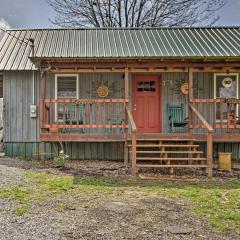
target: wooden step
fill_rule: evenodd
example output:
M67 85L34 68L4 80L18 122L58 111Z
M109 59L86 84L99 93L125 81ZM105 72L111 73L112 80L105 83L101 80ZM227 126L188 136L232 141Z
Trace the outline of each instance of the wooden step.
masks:
M189 144L190 145L186 144L137 144L136 147L175 147L179 148L181 147L185 148L190 147L199 147L199 145ZM132 147L131 143L130 145L127 146Z
M167 160L174 161L174 160L181 161L189 161L193 160L196 161L194 160L199 161L207 161L207 158L193 158L195 157L183 158L178 157L176 158L171 158L171 157L169 158L165 157L167 158L161 157L137 157L136 159L137 161L141 160L148 161L153 161L162 160L169 161Z
M136 167L139 168L206 168L209 166L205 165L157 165L141 164L137 164Z
M163 154L165 153L170 154L203 154L203 151L163 151L159 150L161 151L136 151L136 153L143 153L154 154L158 153ZM132 151L128 151L131 153L132 153Z
M178 139L176 138L172 139L162 138L164 139L158 138L142 138L144 139L140 138L135 139L138 141L162 141L166 142L164 141L171 142L183 142L192 141L196 141L196 139L188 138ZM130 140L131 142L131 139Z

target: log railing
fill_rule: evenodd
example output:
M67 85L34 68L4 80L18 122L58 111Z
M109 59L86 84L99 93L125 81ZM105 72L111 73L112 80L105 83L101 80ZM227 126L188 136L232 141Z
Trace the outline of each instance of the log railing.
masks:
M190 103L189 106L190 112L191 110L190 114L192 114L192 118L194 116L196 116L207 131L207 155L208 173L208 177L211 178L212 176L212 171L213 153L213 134L214 130L211 125L210 125L199 111Z
M200 111L205 118L206 120L207 118L209 123L213 128L214 129L224 129L228 132L234 131L234 129L239 129L240 131L240 123L238 115L239 111L238 110L238 105L236 104L230 104L230 103L229 99L222 99L218 98L220 99L193 99L190 101L191 105L195 107L198 111L199 113ZM205 128L205 127L197 117L191 116L190 128L194 129L198 129Z
M128 118L128 121L130 126L131 132L131 140L132 144L131 142L132 147L131 156L132 166L131 170L132 168L132 175L135 176L136 176L137 172L136 163L136 145L137 143L136 138L137 132L137 128L132 115L131 111L127 108L126 109L127 114Z
M60 131L64 129L81 129L83 133L86 129L104 129L108 132L112 129L118 129L123 130L128 128L127 122L125 118L125 107L128 101L127 99L43 99L40 104L42 109L41 113L40 122L41 129L52 131Z

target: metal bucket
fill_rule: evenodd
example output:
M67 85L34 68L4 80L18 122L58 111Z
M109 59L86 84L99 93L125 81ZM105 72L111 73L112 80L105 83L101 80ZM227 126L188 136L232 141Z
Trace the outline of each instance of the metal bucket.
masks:
M232 153L226 152L219 152L218 155L219 160L218 162L218 166L219 170L226 171L231 171L231 157Z

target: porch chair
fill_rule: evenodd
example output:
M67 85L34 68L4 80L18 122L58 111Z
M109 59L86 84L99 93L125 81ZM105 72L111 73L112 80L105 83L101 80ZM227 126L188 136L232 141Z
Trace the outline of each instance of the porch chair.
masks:
M72 124L75 125L79 124L83 124L84 107L84 105L80 104L76 105L72 105L70 108L67 104L66 106L65 121L66 124L70 124L71 122L71 115L72 117ZM78 118L77 115L77 108L78 110Z
M111 119L108 112L108 121L112 120L111 121L111 124L114 125L123 125L124 123L124 119L120 118L119 117L115 112L114 114L113 112L112 117ZM113 129L109 128L108 129L108 133L112 133L113 131ZM123 130L125 129L121 128L119 129L120 133L122 133L125 131ZM122 116L124 116L121 114L123 114L121 111L119 115Z
M183 104L179 105L169 105L168 103L167 108L168 114L168 118L169 132L173 133L176 132L185 132L187 131L188 121L188 117L186 117L186 113L185 113Z

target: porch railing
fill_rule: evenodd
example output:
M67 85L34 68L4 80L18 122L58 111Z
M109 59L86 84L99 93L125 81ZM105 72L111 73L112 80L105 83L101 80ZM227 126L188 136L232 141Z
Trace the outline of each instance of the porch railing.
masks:
M217 129L225 129L229 134L229 132L233 132L237 129L238 129L238 133L240 129L240 120L238 114L239 113L238 108L238 104L236 104L237 99L222 99L218 98L220 99L192 99L190 102L193 107L204 116L204 118L208 120L209 125L212 126L217 132ZM190 124L190 128L195 129L201 129L205 128L204 124L202 124L201 120L195 115L191 116L191 111L190 113L190 117L191 121Z
M190 113L192 118L195 117L200 121L204 129L205 128L207 131L206 141L207 143L207 154L208 172L208 177L211 178L212 176L212 171L213 153L213 134L214 130L212 127L198 110L190 103L189 102L189 107Z
M125 108L128 102L128 99L42 99L40 105L41 103L40 124L41 128L51 131L56 131L66 129L82 129L83 133L87 129L105 129L106 131L110 129L121 129L123 130L128 128L128 126L125 112Z

